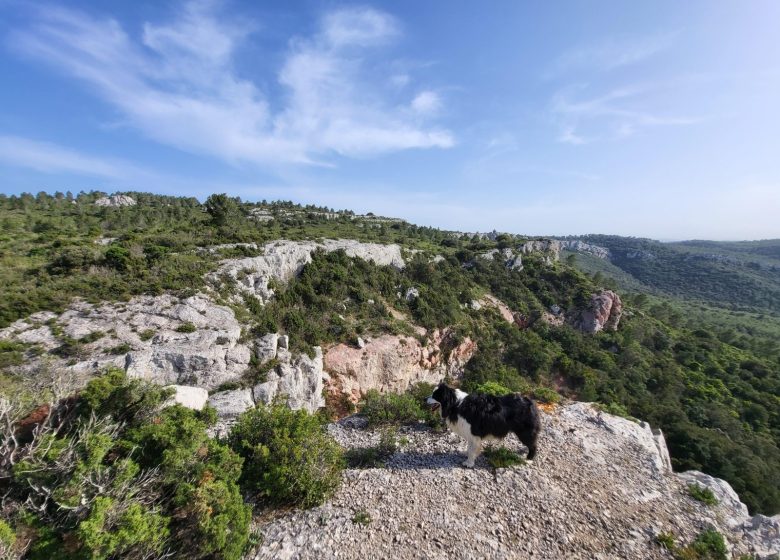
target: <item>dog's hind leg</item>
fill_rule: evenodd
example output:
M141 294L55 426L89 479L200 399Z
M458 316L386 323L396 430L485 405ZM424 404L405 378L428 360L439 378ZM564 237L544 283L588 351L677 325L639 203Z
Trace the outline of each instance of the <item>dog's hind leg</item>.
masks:
M533 460L536 454L537 448L538 430L531 428L529 429L523 430L516 432L518 438L528 449L526 460L531 461Z

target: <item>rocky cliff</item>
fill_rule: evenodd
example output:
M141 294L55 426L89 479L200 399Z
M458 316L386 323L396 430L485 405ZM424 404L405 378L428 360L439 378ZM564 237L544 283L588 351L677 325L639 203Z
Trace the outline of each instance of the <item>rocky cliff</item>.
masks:
M533 464L493 470L482 456L473 470L460 467L466 443L455 434L435 432L418 425L401 430L406 443L387 460L384 468L345 471L343 486L330 501L312 510L283 513L275 518L259 520L257 528L265 538L254 559L384 558L421 558L662 559L672 555L658 543L658 536L668 532L681 548L692 542L705 529L715 529L724 535L731 555L767 559L780 552L780 517L750 516L726 482L696 473L672 473L662 436L645 425L603 413L588 403L575 403L545 410L539 454ZM348 449L376 445L380 434L364 429L352 418L329 427L330 432ZM720 502L709 506L692 498L687 487L692 483L713 489ZM522 452L522 446L512 435L504 443L511 449Z

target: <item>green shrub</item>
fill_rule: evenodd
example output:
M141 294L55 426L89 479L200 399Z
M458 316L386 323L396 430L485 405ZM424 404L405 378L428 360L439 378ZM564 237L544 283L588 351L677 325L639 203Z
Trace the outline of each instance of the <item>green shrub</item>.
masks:
M196 331L197 327L191 322L184 322L176 328L176 331L182 333L191 333Z
M708 529L699 534L694 541L683 547L678 546L675 541L674 535L670 533L661 533L656 536L656 541L662 546L667 549L675 560L727 560L728 551L723 536L717 531L712 529Z
M156 329L145 329L138 334L139 338L143 341L147 341L154 337L156 333Z
M504 447L500 447L496 448L486 448L483 454L493 468L505 468L517 465L521 465L525 464L524 459L514 452Z
M129 352L134 348L128 343L123 343L116 346L112 347L107 350L108 353L118 355L125 354Z
M99 331L93 331L79 339L79 343L80 342L85 344L93 342L102 338L105 336L105 332Z
M494 381L487 381L477 386L474 391L475 393L479 393L487 395L498 396L503 396L512 393L512 391L499 383Z
M389 424L413 423L418 421L427 419L426 412L423 408L422 399L418 400L411 394L380 393L376 390L370 390L365 395L360 412L367 417L370 427Z
M0 519L0 553L10 550L14 545L16 541L16 535L12 528L7 524L4 520Z
M278 402L267 406L259 406L244 413L230 432L228 442L232 449L245 460L241 481L247 489L257 494L262 501L274 504L290 504L308 508L322 503L339 485L344 462L341 448L325 431L319 419L304 410L293 411L283 404Z
M540 401L544 403L556 403L560 402L560 394L555 391L554 389L542 386L537 386L532 389L531 395L534 399Z
M58 431L44 430L40 439L29 446L11 472L11 484L22 530L31 540L28 556L33 559L132 558L157 557L168 551L178 558L240 560L248 543L251 509L244 504L238 485L243 460L222 443L208 437L207 428L216 418L211 410L200 413L178 406L164 406L172 391L138 380L129 380L121 369L109 369L104 375L90 382L79 396L72 420ZM24 511L24 503L39 503L41 487L50 493L48 508L36 508L36 516ZM79 550L75 556L66 550Z
M705 504L713 506L718 504L719 502L711 489L695 484L690 484L688 487L688 492L691 497Z

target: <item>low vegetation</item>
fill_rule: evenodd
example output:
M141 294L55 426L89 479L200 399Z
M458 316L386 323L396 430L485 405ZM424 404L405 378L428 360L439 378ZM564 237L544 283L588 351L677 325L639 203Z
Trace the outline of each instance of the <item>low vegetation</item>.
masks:
M344 462L341 448L326 433L320 418L303 410L292 411L284 403L278 402L268 406L259 406L244 413L230 433L228 440L230 447L245 461L241 477L243 486L257 496L262 502L272 505L291 505L307 507L321 504L338 487Z
M685 546L680 546L676 544L676 540L673 534L669 533L660 533L656 538L657 543L667 550L675 560L727 560L728 556L728 550L723 536L716 530L709 529L700 533L693 542Z
M695 484L688 485L688 494L694 499L708 505L713 506L718 504L719 502L711 489Z
M504 447L486 447L483 454L491 467L495 469L500 468L507 468L512 466L525 464L525 460L518 454Z

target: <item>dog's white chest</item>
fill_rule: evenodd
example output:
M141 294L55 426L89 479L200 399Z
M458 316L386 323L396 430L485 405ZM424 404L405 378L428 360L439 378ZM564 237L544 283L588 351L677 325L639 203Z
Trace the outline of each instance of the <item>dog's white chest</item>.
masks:
M459 416L457 422L453 422L448 419L447 424L450 430L457 434L466 439L470 439L472 437L471 426L469 422L466 419Z

